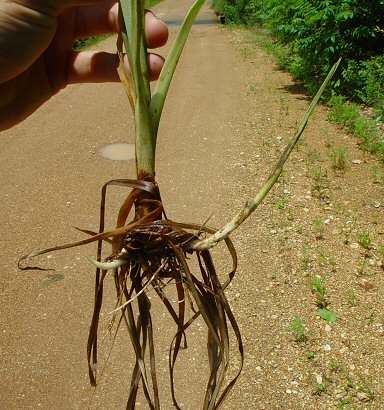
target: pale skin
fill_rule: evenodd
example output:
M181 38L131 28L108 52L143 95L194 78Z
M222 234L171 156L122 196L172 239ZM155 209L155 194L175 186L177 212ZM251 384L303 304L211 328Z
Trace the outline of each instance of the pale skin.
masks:
M116 54L90 51L74 52L72 46L75 39L102 34L118 32L119 25L117 0L0 0L0 131L12 127L25 119L50 98L69 84L91 82L112 82L119 81ZM168 30L165 24L147 11L145 21L148 48L153 49L165 44L168 37ZM159 75L164 62L162 57L153 53L149 53L149 66L151 79L156 79Z

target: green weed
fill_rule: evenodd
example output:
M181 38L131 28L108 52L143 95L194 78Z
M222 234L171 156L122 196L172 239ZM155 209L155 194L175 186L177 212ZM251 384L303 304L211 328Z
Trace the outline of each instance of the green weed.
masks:
M351 399L349 398L343 398L342 400L341 398L338 404L338 410L359 410L358 408L354 406Z
M340 370L340 365L339 361L335 358L331 358L330 362L329 363L329 367L331 371L331 372L336 373Z
M347 393L351 391L354 387L354 383L352 377L348 374L345 375L346 379L344 383L344 388Z
M310 277L309 282L312 293L314 294L316 299L316 303L319 308L326 308L328 304L327 302L326 295L326 291L325 282L324 278L317 274L315 274L311 279Z
M358 305L358 301L356 293L354 288L351 288L348 292L347 297L349 306L354 307L356 307Z
M321 220L318 219L313 222L313 224L315 229L315 233L316 239L324 239L324 235L325 229L324 222Z
M367 258L361 258L358 263L358 267L357 270L359 275L368 275L369 273L369 263Z
M337 266L336 258L334 256L330 256L328 260L330 266L332 271L335 272L336 270L336 264Z
M313 196L320 198L324 198L326 196L325 194L326 188L327 190L328 184L327 173L320 167L322 166L315 166L310 169L309 172L310 177L312 180L311 192Z
M371 249L371 244L372 242L368 232L362 232L358 234L358 242L363 248L367 250Z
M361 393L362 393L360 400L363 402L370 403L374 400L375 396L375 391L373 386L372 379L368 379L360 373L358 376L359 379L357 385L357 390Z
M305 330L303 324L304 323L303 319L299 316L297 316L290 324L288 328L292 333L296 342L304 343L307 342L308 338L305 332Z
M344 172L346 170L347 166L347 152L346 150L343 146L339 145L331 149L330 155L332 163L332 166L333 170L338 171Z
M318 376L316 379L315 386L315 390L314 394L317 395L319 395L327 393L327 386L328 382L327 380L323 380L323 378Z
M288 200L287 198L283 198L279 200L274 203L274 205L275 205L277 209L282 210L284 209L286 204L287 204Z
M240 48L240 53L244 58L248 58L254 53L253 50L247 47L244 47Z
M322 161L322 160L321 156L317 150L313 149L312 149L307 152L307 159L309 164L311 164Z
M345 127L348 131L357 136L363 141L361 147L366 150L377 155L380 160L384 161L384 141L380 139L380 133L377 126L378 122L372 119L365 117L360 114L360 108L358 104L354 103L346 102L345 98L341 96L333 96L329 101L329 105L333 108L329 116L330 120Z
M305 269L303 270L308 270L310 265L310 258L309 247L306 245L304 245L302 249L302 251L301 266Z
M315 352L313 351L308 351L307 353L306 351L306 355L305 353L307 359L309 360L313 360L315 357Z
M383 183L384 181L384 170L376 164L372 165L372 170L374 179L374 183L379 184Z

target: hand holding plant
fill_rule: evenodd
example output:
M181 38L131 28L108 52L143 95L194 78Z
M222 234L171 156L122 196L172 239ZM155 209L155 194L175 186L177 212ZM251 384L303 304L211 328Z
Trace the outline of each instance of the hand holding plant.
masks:
M82 82L100 82L119 81L116 69L117 64L116 55L104 52L86 51L79 52L73 51L72 46L75 39L102 34L115 33L119 32L118 5L116 0L88 0L86 7L82 1L25 1L12 2L0 0L0 131L9 128L23 120L56 93L70 84ZM145 23L148 48L156 48L164 45L168 37L167 27L151 13L146 13ZM151 79L158 79L164 60L155 54L149 54L149 71Z
M174 384L175 374L175 365L180 349L186 342L187 330L201 314L206 325L208 337L207 344L209 370L203 404L204 409L218 409L241 373L243 364L243 346L239 329L224 292L234 275L237 267L237 256L229 235L257 208L279 177L285 163L306 126L308 119L337 66L335 65L304 116L295 135L275 165L269 177L258 192L224 228L218 231L208 227L204 223L190 224L172 221L166 216L155 177L155 159L157 136L162 112L168 90L176 67L193 22L205 0L196 0L187 15L168 55L155 88L151 91L145 30L145 8L150 3L143 0L120 0L121 30L117 44L120 61L119 74L128 97L135 121L136 139L136 162L137 174L135 180L114 180L105 184L102 191L101 215L99 233L84 230L90 237L78 242L27 254L21 261L44 253L98 241L96 279L95 305L87 347L91 384L96 385L97 355L97 334L103 295L103 284L111 269L118 296L113 321L125 325L131 341L136 359L132 373L127 408L134 409L140 385L150 408L160 409L160 395L157 379L151 304L147 294L149 290L157 294L174 321L176 330L169 352L170 387L174 407L180 409ZM114 185L126 186L132 188L118 213L115 229L104 231L105 198L108 187ZM223 283L220 279L209 250L220 241L224 241L232 261L232 268ZM227 373L233 349L230 336L234 336L240 363L228 381ZM101 261L103 243L112 245L111 254L105 261ZM172 286L177 297L176 302L167 296L166 289ZM131 74L127 70L123 63L125 52L128 58ZM190 260L194 256L197 262L192 269Z

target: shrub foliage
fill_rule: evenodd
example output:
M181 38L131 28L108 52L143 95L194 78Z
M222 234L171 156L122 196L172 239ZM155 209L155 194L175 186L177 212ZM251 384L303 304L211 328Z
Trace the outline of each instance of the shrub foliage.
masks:
M379 108L384 105L384 0L219 0L227 22L238 24L260 24L269 29L276 38L278 43L286 47L289 51L286 64L295 77L301 80L311 89L315 89L338 58L343 57L339 78L334 81L333 89L356 100Z

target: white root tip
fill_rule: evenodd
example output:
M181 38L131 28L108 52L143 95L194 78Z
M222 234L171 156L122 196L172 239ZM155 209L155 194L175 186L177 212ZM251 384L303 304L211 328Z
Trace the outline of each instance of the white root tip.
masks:
M125 260L117 259L112 261L106 262L100 262L93 258L87 257L88 260L95 266L100 269L105 270L115 269L127 263L127 260Z

